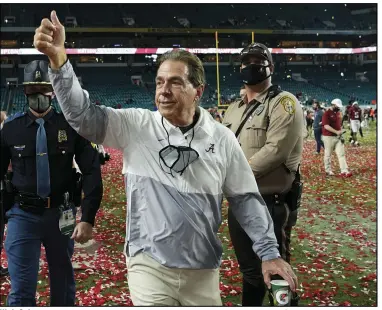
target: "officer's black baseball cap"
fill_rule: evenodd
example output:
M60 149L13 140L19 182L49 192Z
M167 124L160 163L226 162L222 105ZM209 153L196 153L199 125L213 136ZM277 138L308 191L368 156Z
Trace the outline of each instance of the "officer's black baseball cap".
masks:
M36 60L27 64L24 69L24 80L23 85L51 85L51 83L48 74L48 62L40 60Z
M260 43L251 43L241 51L240 55L240 59L241 63L247 58L251 55L256 55L268 60L269 64L273 64L272 56L269 50L264 44Z

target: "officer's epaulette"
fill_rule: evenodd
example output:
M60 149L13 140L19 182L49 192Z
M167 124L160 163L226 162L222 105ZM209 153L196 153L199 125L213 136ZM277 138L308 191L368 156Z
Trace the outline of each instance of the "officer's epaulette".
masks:
M18 112L10 116L6 119L4 123L7 123L23 116L27 113L25 112Z
M269 94L268 92L269 99L273 99L274 98L283 91L282 91L280 86L276 85L272 85L269 89Z

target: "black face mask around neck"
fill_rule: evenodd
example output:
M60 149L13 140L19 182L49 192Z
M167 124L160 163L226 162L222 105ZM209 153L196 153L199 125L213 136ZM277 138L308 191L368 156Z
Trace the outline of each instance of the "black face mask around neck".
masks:
M28 105L32 110L39 114L43 113L47 111L51 105L52 100L51 96L49 96L39 93L35 93L37 94L33 94L27 95Z
M193 140L195 132L192 127L193 132L191 140L188 146L177 146L171 145L168 132L164 124L162 115L162 125L165 130L167 135L168 145L159 151L159 162L162 170L167 173L175 177L172 173L173 171L182 175L188 166L199 158L199 155L197 151L191 148L191 143ZM166 172L161 163L170 170L170 172Z
M240 74L242 82L247 85L256 85L262 82L271 76L272 74L271 72L268 76L266 68L271 66L269 65L265 66L256 64L251 64L241 69L241 73Z

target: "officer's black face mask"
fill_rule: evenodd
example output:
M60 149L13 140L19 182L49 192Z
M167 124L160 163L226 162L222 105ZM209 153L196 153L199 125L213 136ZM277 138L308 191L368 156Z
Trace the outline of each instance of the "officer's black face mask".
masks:
M334 107L333 110L335 112L339 112L340 109L338 107Z
M173 171L182 175L188 166L199 158L199 155L197 151L191 148L191 143L194 137L194 127L193 132L192 138L188 146L175 146L170 144L169 138L169 134L163 123L163 115L162 117L162 125L166 131L169 145L160 150L159 155L159 160L161 168L166 173L170 174L174 177L172 173ZM166 172L161 163L170 170L170 172Z
M47 111L51 105L52 99L52 97L39 93L34 93L36 94L31 94L27 95L28 104L31 109L37 113L41 114Z
M262 82L271 76L272 74L271 72L268 76L266 68L271 66L269 64L267 65L254 64L250 64L245 67L241 69L241 78L243 83L247 85L256 85Z

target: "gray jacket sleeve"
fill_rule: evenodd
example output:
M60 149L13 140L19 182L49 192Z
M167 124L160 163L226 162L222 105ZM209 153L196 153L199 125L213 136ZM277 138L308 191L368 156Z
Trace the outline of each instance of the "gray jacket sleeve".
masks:
M59 104L66 119L72 128L89 141L106 146L122 149L126 147L129 139L129 127L133 126L134 120L134 109L113 109L108 107L95 105L91 103L88 95L82 88L73 70L72 66L68 60L60 69L56 70L49 68L49 77Z
M230 130L228 134L232 143L228 151L232 153L227 155L228 165L223 191L229 203L229 206L237 220L253 242L253 251L264 261L280 257L277 241L276 237L274 233L273 222L266 205L258 189L256 181L251 169L240 146L233 133Z

